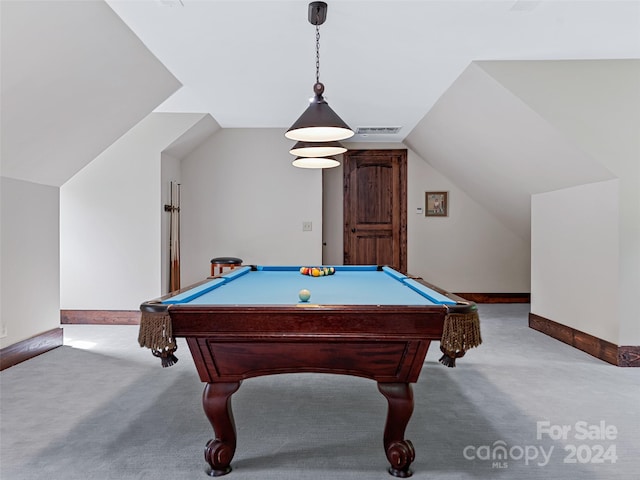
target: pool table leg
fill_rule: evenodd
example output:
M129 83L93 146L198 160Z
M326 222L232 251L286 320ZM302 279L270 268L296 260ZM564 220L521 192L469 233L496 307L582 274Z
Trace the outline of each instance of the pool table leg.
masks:
M214 430L215 439L210 439L205 448L204 456L210 467L207 471L208 475L215 477L228 474L232 469L230 464L236 450L236 432L235 423L231 406L231 397L240 387L241 382L230 382L228 383L207 383L203 393L203 408Z
M412 472L409 468L415 457L415 451L411 441L404 438L405 430L413 411L414 404L412 388L409 383L378 383L378 389L386 398L388 402L388 411L384 433L384 447L387 458L390 463L389 473L396 477L404 478L412 476Z

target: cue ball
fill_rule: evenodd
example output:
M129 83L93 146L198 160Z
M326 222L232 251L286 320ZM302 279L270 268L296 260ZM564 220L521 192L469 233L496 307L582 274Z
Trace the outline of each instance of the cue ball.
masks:
M303 289L299 291L299 297L302 302L307 302L310 298L311 294L309 290L305 289Z

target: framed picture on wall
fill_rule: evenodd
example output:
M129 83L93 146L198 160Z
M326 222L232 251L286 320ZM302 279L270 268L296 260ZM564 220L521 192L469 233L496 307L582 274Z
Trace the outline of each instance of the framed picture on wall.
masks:
M425 199L426 205L425 212L425 216L430 217L439 217L448 216L448 192L425 192Z

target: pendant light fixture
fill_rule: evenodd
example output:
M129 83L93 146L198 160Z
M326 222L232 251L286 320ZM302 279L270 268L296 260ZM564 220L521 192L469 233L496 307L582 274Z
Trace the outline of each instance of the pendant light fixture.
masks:
M330 156L324 157L298 157L292 162L293 166L301 168L316 169L320 169L331 168L339 166L341 164L334 157Z
M343 146L340 142L334 141L330 142L297 142L288 153L303 157L318 157L338 155L347 151L347 148Z
M351 137L355 134L349 127L329 106L323 97L324 86L319 79L319 27L326 19L328 5L324 2L317 1L309 3L308 18L309 22L316 27L316 82L313 87L314 95L308 107L285 134L286 138L302 142L325 142L343 140Z

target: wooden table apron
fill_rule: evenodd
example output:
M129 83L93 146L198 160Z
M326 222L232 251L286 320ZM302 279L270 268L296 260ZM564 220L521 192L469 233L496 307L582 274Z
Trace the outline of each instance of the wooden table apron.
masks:
M430 342L441 338L445 315L458 306L376 306L284 305L280 306L202 305L171 305L167 308L172 321L174 337L185 337L201 380L207 383L203 396L203 408L215 432L215 439L209 441L205 449L205 458L210 467L209 475L218 476L229 473L236 446L236 433L230 398L244 379L271 374L309 372L354 375L378 381L378 390L387 398L388 410L383 439L386 456L391 465L389 471L393 476L406 477L411 475L410 465L416 456L411 441L404 438L405 429L412 414L414 405L411 384L418 379Z

